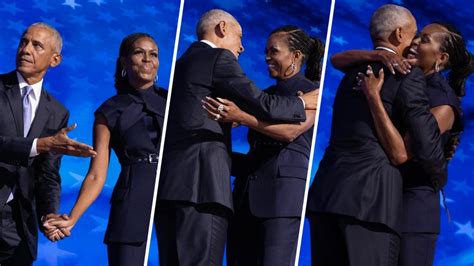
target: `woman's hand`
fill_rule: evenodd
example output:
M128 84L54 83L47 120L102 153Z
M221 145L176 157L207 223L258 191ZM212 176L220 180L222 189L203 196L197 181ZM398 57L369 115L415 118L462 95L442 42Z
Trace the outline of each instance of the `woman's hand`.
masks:
M382 50L375 50L378 61L382 62L391 72L394 76L396 74L395 70L396 71L402 74L406 74L410 73L411 65L407 59L397 54L388 51Z
M206 111L209 117L214 120L221 122L234 122L240 124L244 122L248 114L243 111L233 102L227 99L217 98L217 101L210 97L206 97L206 99L202 100L203 106L202 106Z
M371 66L369 65L367 68L366 74L360 73L358 73L358 83L360 83L360 87L368 99L368 100L373 99L380 99L380 93L382 86L384 82L384 72L382 67L380 70L378 76L378 78L375 77Z
M51 241L54 242L62 239L71 235L70 231L74 226L76 222L75 220L70 218L67 214L62 214L64 215L52 217L47 220L43 223L43 225L46 229L44 233L47 238Z

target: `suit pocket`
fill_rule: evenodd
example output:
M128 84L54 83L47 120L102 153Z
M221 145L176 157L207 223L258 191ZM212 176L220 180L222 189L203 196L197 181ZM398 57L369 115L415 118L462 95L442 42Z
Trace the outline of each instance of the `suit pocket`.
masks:
M278 175L279 178L296 178L306 180L308 170L306 167L292 166L287 166L281 165L283 166L279 166L279 170Z

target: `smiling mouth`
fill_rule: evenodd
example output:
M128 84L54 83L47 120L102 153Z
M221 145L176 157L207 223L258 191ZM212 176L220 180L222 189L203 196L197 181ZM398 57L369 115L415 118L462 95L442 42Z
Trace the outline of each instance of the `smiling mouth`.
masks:
M416 49L412 47L412 48L409 49L407 56L408 59L411 59L418 58L419 53L418 53Z

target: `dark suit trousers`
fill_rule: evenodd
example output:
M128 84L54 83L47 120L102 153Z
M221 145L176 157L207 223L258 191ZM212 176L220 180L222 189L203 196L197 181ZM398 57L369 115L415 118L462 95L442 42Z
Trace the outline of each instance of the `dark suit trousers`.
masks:
M398 260L400 241L400 237L393 231L384 224L367 222L358 220L352 217L341 215L325 213L308 213L308 217L310 221L311 235L311 244L312 266L341 266L345 265L358 266L396 266Z
M227 249L227 261L229 266L283 266L294 265L295 259L299 228L301 219L296 217L259 218L250 213L248 202L240 209L236 210L235 215L231 222L229 233L229 239Z
M2 206L0 214L1 218L0 233L0 266L21 266L32 265L33 259L29 251L27 244L23 235L21 224L22 224L18 205L15 199L8 203L2 203Z
M231 211L221 205L212 203L208 204L196 204L168 201L159 201L157 206L156 219L156 227L157 231L160 265L167 266L205 266L222 265L225 245L227 236L228 222Z
M111 243L107 244L108 260L109 266L118 266L139 265L143 265L144 261L146 246L146 241L138 243Z
M436 241L437 241L438 234L434 233L402 233L401 245L400 247L399 266L432 266L434 261Z

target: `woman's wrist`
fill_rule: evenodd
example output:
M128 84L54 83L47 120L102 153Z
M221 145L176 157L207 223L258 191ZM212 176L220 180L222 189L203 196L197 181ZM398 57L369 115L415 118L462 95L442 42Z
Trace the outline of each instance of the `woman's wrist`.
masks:
M380 96L380 92L378 91L370 91L366 93L366 97L369 102L376 102L381 99Z

